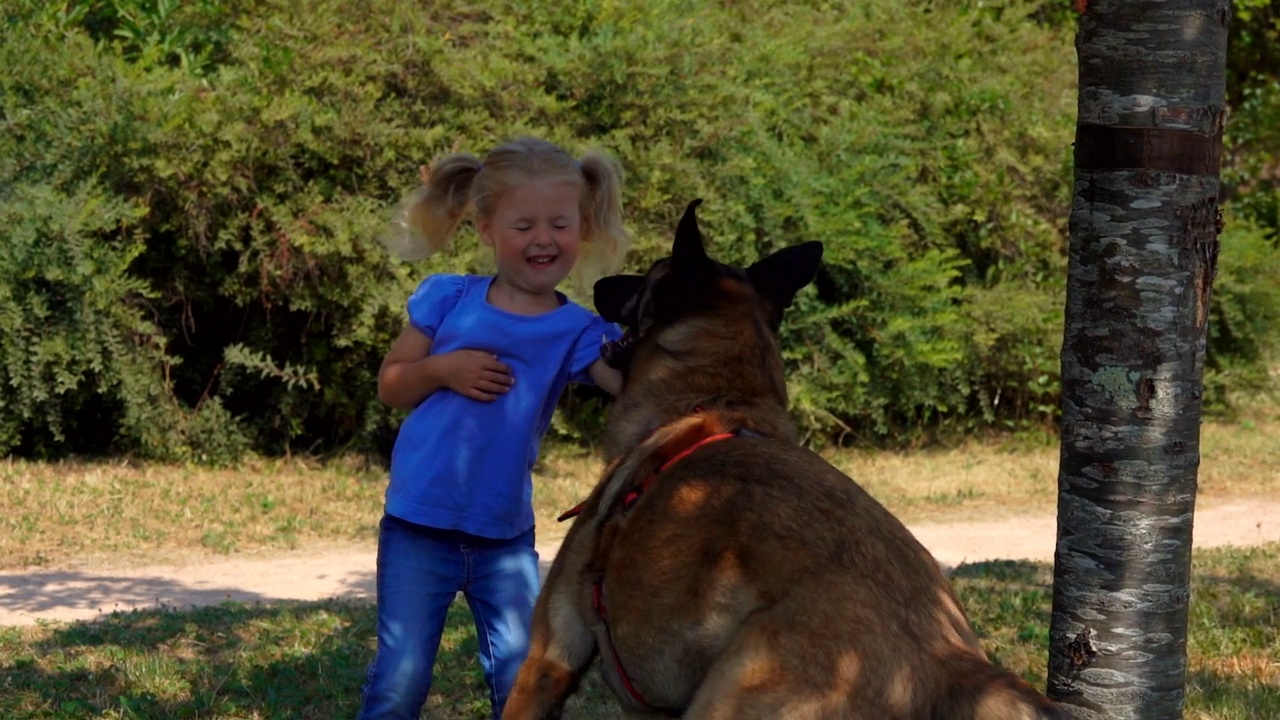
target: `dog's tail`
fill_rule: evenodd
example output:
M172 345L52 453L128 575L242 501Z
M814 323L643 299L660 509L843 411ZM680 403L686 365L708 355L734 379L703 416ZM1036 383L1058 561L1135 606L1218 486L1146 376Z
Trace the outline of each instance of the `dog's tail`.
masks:
M953 665L950 686L933 714L934 719L950 718L980 720L1073 720L1069 714L1015 675L977 657L969 657Z

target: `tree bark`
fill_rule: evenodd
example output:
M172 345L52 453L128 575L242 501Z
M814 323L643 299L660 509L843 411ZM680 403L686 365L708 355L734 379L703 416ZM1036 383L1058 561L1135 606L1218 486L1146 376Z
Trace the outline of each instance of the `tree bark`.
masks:
M1199 460L1199 432L1207 321L1221 223L1218 205L1220 149L1224 118L1228 0L1091 0L1080 18L1076 41L1079 64L1079 95L1062 368L1063 390L1058 518L1047 694L1078 718L1181 718L1184 700L1192 527Z

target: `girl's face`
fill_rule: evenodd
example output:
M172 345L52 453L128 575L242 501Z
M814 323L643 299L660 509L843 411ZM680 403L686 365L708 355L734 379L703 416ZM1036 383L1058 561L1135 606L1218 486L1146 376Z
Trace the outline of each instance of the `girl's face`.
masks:
M478 218L477 229L482 242L494 249L498 279L518 290L534 296L554 295L556 286L567 276L577 260L581 243L582 219L580 205L581 190L572 183L535 181L511 187L500 197L490 218Z

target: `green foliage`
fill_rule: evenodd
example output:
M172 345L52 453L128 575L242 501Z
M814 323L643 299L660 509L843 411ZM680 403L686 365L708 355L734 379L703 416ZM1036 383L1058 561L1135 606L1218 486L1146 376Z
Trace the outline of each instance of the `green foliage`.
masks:
M571 42L539 51L558 92L588 116L584 130L601 134L633 167L630 204L641 239L631 265L639 269L666 250L675 219L687 198L704 196L703 222L715 255L738 264L801 240L822 240L827 247L819 291L803 293L784 331L795 411L807 436L818 441L847 432L884 434L961 417L971 400L975 346L963 322L974 292L1005 281L1018 281L1052 297L1061 273L1073 71L1052 52L1069 46L1067 36L1020 20L1028 9L1011 6L995 11L874 4L832 7L766 6L727 10L694 4L660 3L624 11L604 4ZM885 32L885 28L926 27L928 33ZM1015 336L1035 334L1036 328L1002 328ZM1055 78L1056 93L1041 90L1045 78Z
M23 22L50 35L83 33L97 42L112 45L125 59L146 63L164 63L198 73L202 72L223 59L230 32L230 24L240 5L234 0L199 0L192 2L177 0L74 0L70 2L48 2L44 0L15 0L10 22Z
M1209 347L1205 377L1205 405L1212 411L1220 412L1229 408L1231 395L1275 392L1275 385L1271 378L1272 369L1280 355L1280 337L1275 330L1280 324L1280 256L1268 232L1247 221L1229 222L1222 237L1209 326Z
M183 413L179 449L174 458L208 466L231 467L241 461L252 450L252 445L239 420L224 408L219 398L215 397L198 404L191 412Z
M1245 219L1256 223L1275 239L1280 232L1280 0L1239 0L1235 4L1228 45L1228 100L1230 112L1224 140L1226 150L1222 175L1234 208Z
M974 291L963 326L969 331L968 375L974 384L968 407L974 422L999 423L1012 430L1045 426L1058 415L1060 398L1060 356L1064 301L1062 291L1050 293L1040 288L1008 282L986 289Z
M1222 177L1232 206L1244 219L1256 223L1274 239L1280 235L1280 74L1266 79L1260 77L1241 92L1225 136L1226 154Z
M677 217L689 198L705 197L703 219L713 255L738 264L805 239L826 243L826 266L816 288L802 292L784 330L791 391L802 430L816 443L849 433L890 438L924 429L1042 425L1056 417L1057 365L1075 88L1070 29L1035 2L706 3L697 0L443 3L412 6L387 0L339 1L17 0L6 6L0 41L0 196L14 248L3 250L5 394L0 407L0 447L54 454L94 448L190 459L227 457L246 447L272 454L295 448L385 450L398 417L376 401L375 376L380 358L403 323L405 298L425 273L488 270L482 249L465 231L452 252L412 266L390 260L377 242L395 202L417 182L418 166L453 147L480 153L513 134L536 133L578 151L599 145L624 161L627 218L638 239L626 269L636 271L666 252ZM601 403L589 393L568 395L554 433L578 441L596 437ZM1260 108L1248 143L1242 123L1237 148L1263 144L1271 131ZM220 416L236 420L208 447L209 427Z
M8 31L0 53L0 62L10 69L0 81L5 133L0 133L0 223L6 235L0 246L0 386L0 452L20 451L35 456L64 453L68 447L80 452L99 452L124 447L158 452L170 445L171 418L179 411L164 382L163 370L172 364L163 327L155 322L149 306L157 298L148 283L130 270L147 248L143 224L148 209L138 198L115 192L99 173L96 161L104 147L116 142L112 96L94 88L95 80L131 70L121 63L99 62L85 42L73 37L54 55L46 39ZM89 117L103 120L97 125L86 123Z
M0 199L0 225L6 229L5 243L0 243L0 370L0 450L7 452L25 441L26 451L38 454L64 442L84 448L101 447L111 439L111 420L134 426L146 426L152 404L165 398L160 386L146 381L147 373L139 373L140 366L163 359L164 337L142 312L141 302L149 296L145 283L129 275L127 266L143 249L135 225L141 213L125 201L105 194L95 183L86 182L63 191L48 184L15 186ZM39 431L25 436L23 428L35 428Z

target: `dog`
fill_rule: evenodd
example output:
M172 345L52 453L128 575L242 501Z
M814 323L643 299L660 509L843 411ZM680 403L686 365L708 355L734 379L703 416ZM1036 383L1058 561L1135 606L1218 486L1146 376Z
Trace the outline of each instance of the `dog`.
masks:
M555 719L597 655L604 680L629 715L711 720L778 718L801 720L1065 720L1067 716L1016 676L989 663L961 606L933 557L891 513L842 472L798 444L791 421L778 333L784 312L819 270L823 246L815 241L784 248L742 270L708 258L697 222L695 199L679 222L670 256L656 262L646 274L603 277L593 289L600 316L626 327L623 337L603 350L607 362L624 373L623 389L610 410L602 441L608 465L587 500L561 517L574 519L535 605L529 650L504 709L503 720Z

